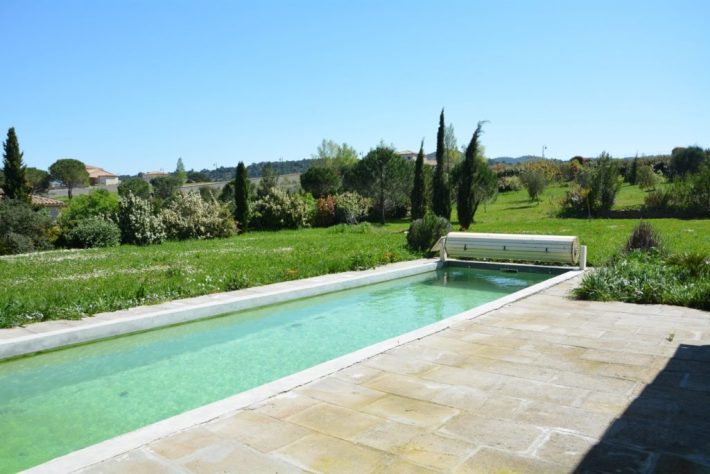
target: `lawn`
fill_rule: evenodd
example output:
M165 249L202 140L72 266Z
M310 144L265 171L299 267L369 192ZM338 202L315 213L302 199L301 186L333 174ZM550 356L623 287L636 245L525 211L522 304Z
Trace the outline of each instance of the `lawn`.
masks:
M380 227L367 225L351 228L309 229L272 232L256 232L221 240L173 242L147 247L124 246L107 249L47 252L33 255L0 258L0 328L50 319L75 319L86 315L175 299L342 271L367 268L377 265L420 257L405 248L405 232L410 222L403 220ZM601 265L622 247L638 219L581 219L556 217L560 202L566 190L565 185L547 188L539 203L530 203L524 191L500 194L495 202L479 209L470 231L576 235L589 247L589 264ZM675 253L689 251L710 253L710 220L649 219L666 239L666 248ZM616 209L640 208L644 192L625 184L618 196Z
M377 228L366 224L349 229L342 226L328 229L307 229L295 231L256 232L230 238L204 241L171 242L148 247L124 246L111 248L73 251L54 251L22 256L0 258L0 327L8 327L50 319L76 319L86 315L164 301L331 273L362 269L418 257L406 249L404 235L395 228Z

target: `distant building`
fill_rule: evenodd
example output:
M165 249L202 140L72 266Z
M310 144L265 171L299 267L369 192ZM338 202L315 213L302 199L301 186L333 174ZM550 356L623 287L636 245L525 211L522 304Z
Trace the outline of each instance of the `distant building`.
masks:
M89 175L90 186L103 185L114 185L119 184L120 181L118 176L98 167L89 165L85 165L87 171Z
M150 182L152 179L160 177L167 177L169 174L165 172L161 171L148 171L150 172L145 172L141 174L142 179L146 181L146 182Z
M66 206L64 202L53 199L46 197L32 194L31 197L31 204L36 207L42 207L47 209L52 221L56 221L57 218L62 208ZM0 187L0 200L4 199L4 191Z
M395 152L401 156L408 161L416 161L418 153L410 150L404 150L400 151ZM435 153L424 156L424 165L436 166Z

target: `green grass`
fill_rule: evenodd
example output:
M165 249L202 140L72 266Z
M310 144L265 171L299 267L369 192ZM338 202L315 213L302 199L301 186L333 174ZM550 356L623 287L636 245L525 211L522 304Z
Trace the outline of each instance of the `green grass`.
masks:
M53 319L76 319L87 315L176 299L331 273L368 268L378 265L418 257L406 249L404 235L396 230L365 225L352 228L308 229L296 231L256 232L221 240L172 242L148 247L124 246L106 249L47 252L24 256L0 258L0 328Z
M415 258L419 255L406 250L404 232L409 224L409 220L399 220L381 228L367 225L353 228L309 229L295 231L257 232L222 240L173 242L147 247L123 246L118 248L49 252L26 256L0 258L0 328L50 319L74 319L87 315L176 299L330 273L370 267L390 262ZM525 191L500 194L495 202L479 209L469 231L544 234L577 235L589 249L589 264L600 266L622 248L638 219L585 219L557 217L560 202L566 191L566 186L554 186L547 189L539 202L531 203ZM672 253L710 253L710 220L650 219L651 224L665 237L665 247ZM626 184L618 195L616 209L636 209L641 206L645 192Z
M582 245L588 245L588 260L590 265L601 265L622 248L639 219L622 219L618 218L606 219L564 218L558 217L559 204L566 192L567 186L558 186L547 188L539 203L532 203L528 200L526 191L499 194L495 202L479 209L475 216L476 223L471 226L469 230L475 232L494 232L569 235L579 236ZM690 220L665 218L648 220L666 239L665 243L668 250L673 253L686 252L710 252L710 219L698 219ZM615 210L640 208L646 193L635 186L623 185L617 197Z

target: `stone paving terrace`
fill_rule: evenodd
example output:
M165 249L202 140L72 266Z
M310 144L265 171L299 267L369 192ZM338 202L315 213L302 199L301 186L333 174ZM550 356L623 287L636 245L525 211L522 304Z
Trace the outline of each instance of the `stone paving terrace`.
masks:
M435 334L404 345L256 405L180 432L90 467L81 472L340 472L480 472L487 473L536 472L710 472L710 313L675 307L573 301L564 296L578 282L574 280Z

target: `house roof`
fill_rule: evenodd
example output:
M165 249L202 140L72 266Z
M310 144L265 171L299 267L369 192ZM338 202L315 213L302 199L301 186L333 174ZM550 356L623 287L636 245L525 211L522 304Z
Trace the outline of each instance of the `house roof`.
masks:
M111 177L116 177L118 176L105 170L99 167L88 165L84 165L88 173L90 178Z
M45 207L65 207L66 205L64 202L46 197L37 195L32 195L31 200L33 205Z
M46 197L32 194L31 197L31 201L32 205L47 207L65 207L66 205L64 202ZM3 189L0 187L0 199L4 198L5 194Z

